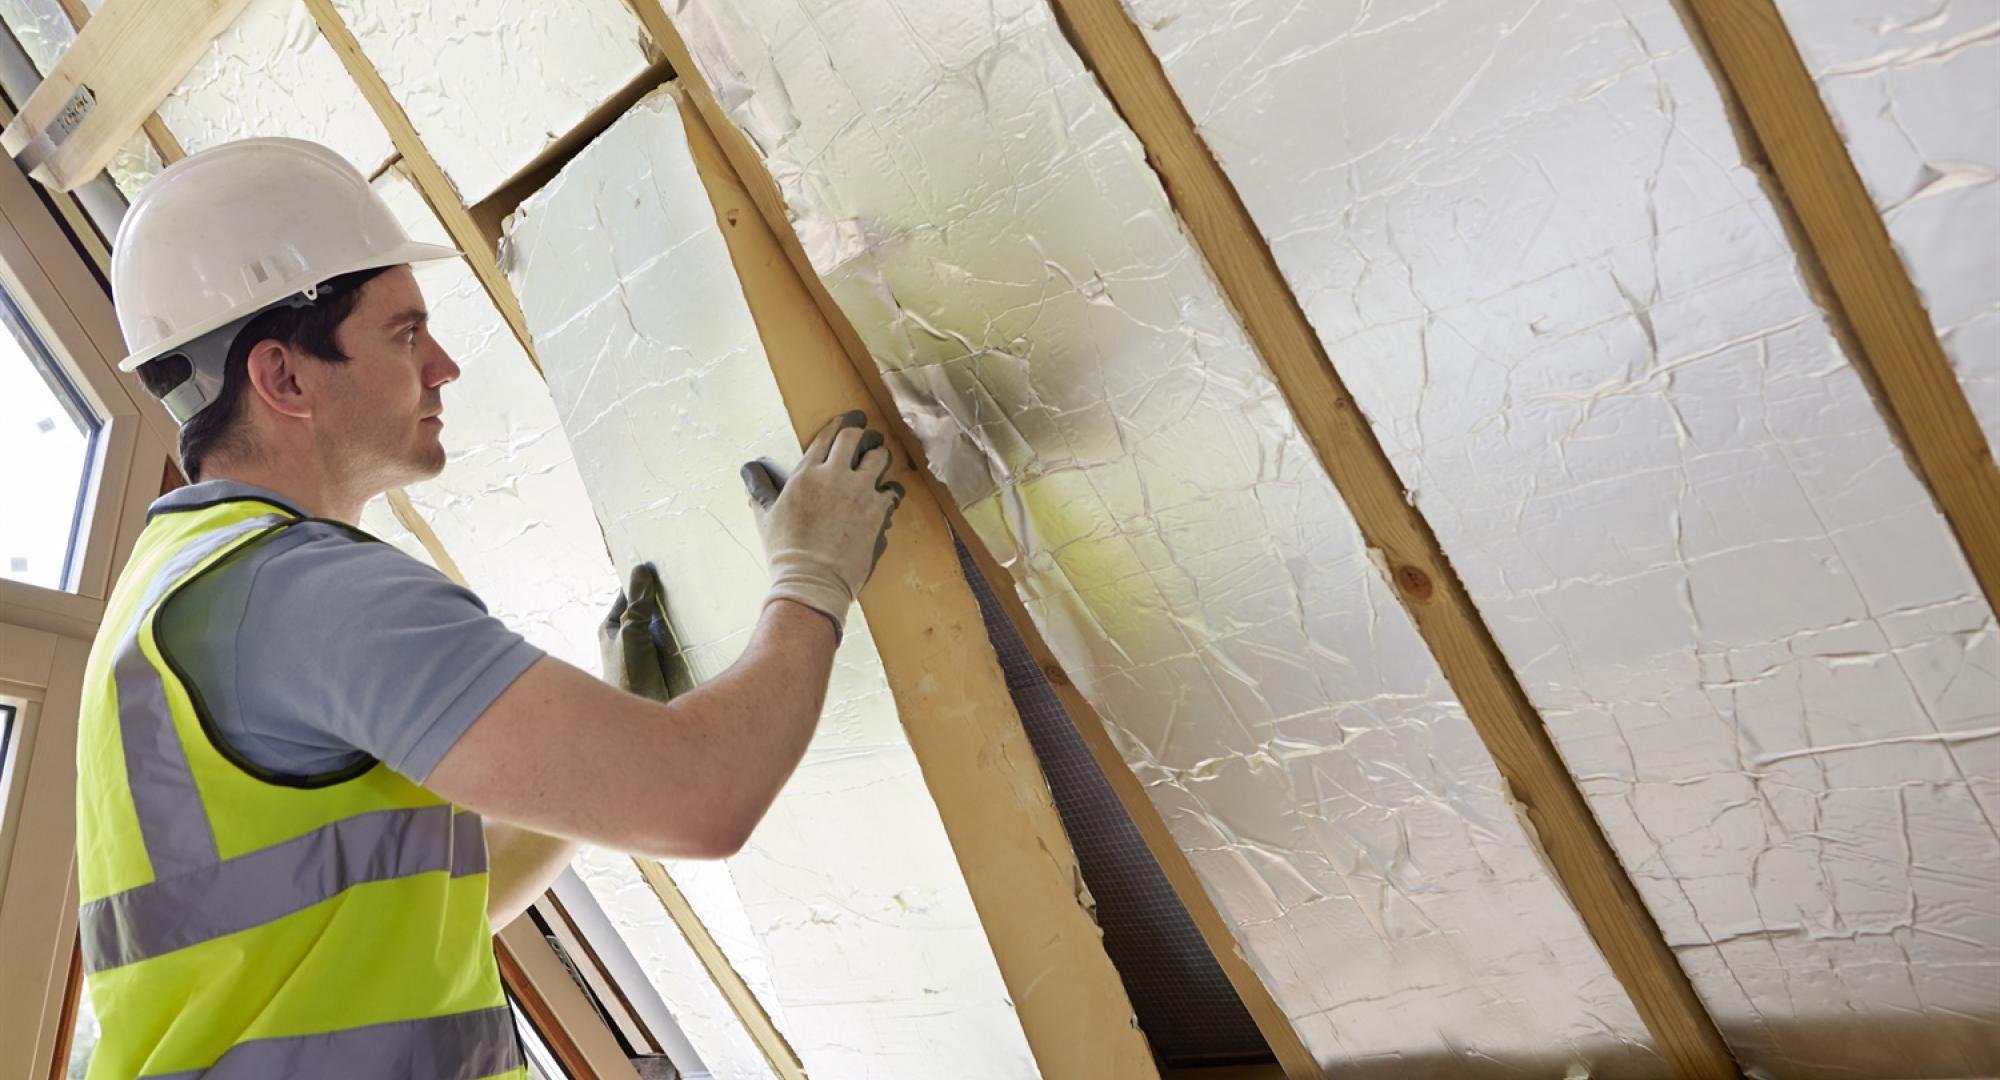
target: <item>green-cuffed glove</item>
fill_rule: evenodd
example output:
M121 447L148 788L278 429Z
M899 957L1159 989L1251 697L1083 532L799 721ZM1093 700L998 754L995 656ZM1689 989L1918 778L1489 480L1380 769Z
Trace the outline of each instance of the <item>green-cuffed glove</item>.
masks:
M618 595L599 631L604 680L628 692L664 703L693 688L692 675L667 615L664 589L653 564L641 563L631 570L627 587Z

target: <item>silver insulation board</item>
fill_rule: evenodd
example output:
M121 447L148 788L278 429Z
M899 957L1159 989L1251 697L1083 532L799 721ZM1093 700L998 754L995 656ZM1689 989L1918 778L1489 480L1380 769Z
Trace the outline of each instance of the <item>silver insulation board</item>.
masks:
M672 11L698 65L779 182L814 266L862 336L981 540L1006 565L1041 632L1103 718L1278 1003L1325 1064L1392 1075L1658 1074L1645 1030L1519 826L1488 757L1181 228L1137 143L1038 1L969 5L905 0L689 2Z
M430 152L468 205L483 199L647 67L643 28L624 0L570 0L556 5L529 0L453 0L447 3L410 3L399 0L335 0L335 7Z
M448 461L441 475L406 488L412 504L491 611L533 644L570 663L594 672L600 666L595 631L622 579L612 565L547 386L465 261L451 260L418 268L418 279L431 314L429 330L462 369L459 379L445 387L442 440ZM374 183L414 238L449 245L449 236L412 181L398 168L389 169Z
M660 92L638 104L524 204L509 225L510 268L566 433L618 566L653 560L668 590L670 611L698 680L733 662L758 616L768 574L737 466L753 457L794 460L799 448L689 150L672 95ZM742 852L723 863L673 863L670 868L701 918L815 1078L1012 1078L1035 1075L1034 1063L935 808L902 728L864 620L856 612L839 653L823 719L803 763ZM635 918L628 881L598 894L614 920ZM595 856L581 868L596 893L612 872Z
M1703 999L1744 1061L1777 1076L1971 1075L2000 1069L2000 836L2000 639L1962 556L1809 297L1759 180L1745 168L1711 78L1667 0L1450 0L1413 10L1372 5L1126 0L1202 133L1234 182L1326 346L1520 676ZM1954 28L1992 25L1993 4L1888 4ZM1978 123L1991 98L1927 95L1925 126ZM1992 197L1990 184L1941 199L1959 233L1991 234L1968 200ZM1904 148L1897 184L1919 182L1925 158ZM1938 77L1927 61L1882 73L1896 80ZM1907 249L1921 204L1891 216ZM1941 254L1991 266L1991 243ZM1789 4L1855 15L1862 4Z
M2000 447L2000 3L1995 0L1779 0L1777 4L1844 137L1854 163L1884 215L1888 229L1924 301L1991 446Z
M392 141L299 0L253 0L205 51L178 87L160 106L157 113L189 154L247 136L288 136L318 141L352 161L366 175L373 175L394 153Z

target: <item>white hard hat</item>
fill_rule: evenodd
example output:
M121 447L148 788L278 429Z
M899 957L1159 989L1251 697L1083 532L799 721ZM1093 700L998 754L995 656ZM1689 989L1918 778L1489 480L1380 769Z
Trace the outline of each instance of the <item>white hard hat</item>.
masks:
M233 337L250 318L275 305L304 306L316 298L321 282L355 271L457 257L453 248L412 241L390 209L353 164L325 147L295 139L259 138L233 142L192 155L162 171L129 205L114 239L111 273L114 302L129 355L119 366L124 372L177 355L187 359L164 385L147 380L181 424L220 395L225 357Z

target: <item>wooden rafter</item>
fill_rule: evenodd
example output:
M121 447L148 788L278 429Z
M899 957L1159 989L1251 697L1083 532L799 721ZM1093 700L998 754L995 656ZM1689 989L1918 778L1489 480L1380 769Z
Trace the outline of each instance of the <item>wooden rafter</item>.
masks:
M156 111L147 115L140 128L164 164L173 164L187 155L178 140ZM73 27L80 30L90 19L92 13L82 0L58 0L59 5ZM197 63L200 55L199 49L196 54Z
M1201 138L1145 39L1116 0L1052 0L1071 40L1139 138L1182 218L1371 548L1384 554L1391 580L1513 793L1523 803L1557 876L1648 1028L1657 1048L1682 1077L1729 1077L1739 1074L1731 1055L1614 852L1525 692L1422 515L1412 506L1400 478L1339 377L1244 205Z
M359 90L389 134L407 172L438 218L537 369L540 365L520 305L499 266L495 246L478 227L456 189L423 142L402 107L329 0L304 0L305 7Z
M1808 272L1824 284L1836 320L1844 325L1853 362L1864 371L1882 409L1956 535L1990 606L2000 610L2000 470L1929 316L1782 17L1772 0L1681 0L1691 32L1713 59L1723 91L1749 126L1750 152L1761 155L1775 184L1774 200L1788 219Z
M243 10L248 0L111 0L79 27L76 38L0 136L0 143L38 179L55 190L68 191L99 174L129 137L152 118L154 107L172 91L215 37Z
M893 541L860 600L901 718L1042 1077L1053 1079L1156 1076L1149 1046L1132 1022L1131 1005L1093 919L1078 900L1080 871L957 558L941 500L924 483L919 460L904 456L890 472L908 491L896 518ZM879 429L890 415L873 400L832 329L693 102L683 93L680 110L693 159L708 194L796 434L805 442L829 416L860 408Z
M628 0L653 39L679 73L681 86L735 170L747 200L764 222L841 347L849 368L861 380L875 408L914 463L913 480L924 485L968 548L1002 606L1059 697L1076 728L1241 1001L1290 1080L1307 1080L1323 1074L1291 1023L1243 954L1229 925L1206 892L1187 857L1135 775L1112 744L1102 719L1069 679L1018 598L1012 579L984 548L948 491L924 463L922 444L904 423L883 377L854 328L817 275L791 226L780 191L748 138L729 121L658 0Z

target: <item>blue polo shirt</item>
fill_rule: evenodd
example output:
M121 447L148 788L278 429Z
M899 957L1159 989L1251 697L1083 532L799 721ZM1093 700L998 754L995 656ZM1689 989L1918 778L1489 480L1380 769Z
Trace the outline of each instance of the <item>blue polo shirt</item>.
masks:
M303 778L338 772L372 757L419 784L496 697L544 654L490 615L478 596L389 544L338 522L310 520L289 526L184 585L160 612L157 641L178 666L220 739L249 762L282 776ZM299 512L274 492L219 479L177 489L153 503L152 513L239 498L261 499Z

